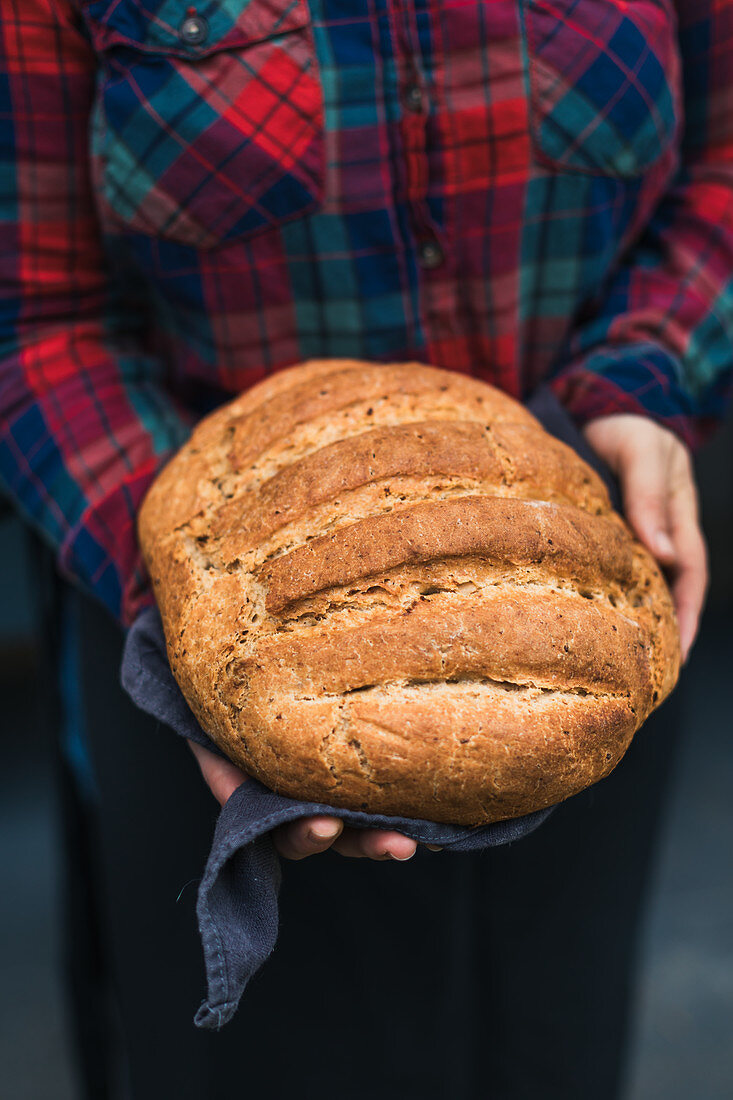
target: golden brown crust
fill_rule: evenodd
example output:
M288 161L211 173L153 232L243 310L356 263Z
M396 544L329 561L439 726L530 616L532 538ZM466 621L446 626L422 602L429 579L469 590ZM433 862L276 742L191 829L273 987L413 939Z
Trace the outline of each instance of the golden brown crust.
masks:
M518 565L543 564L553 574L587 584L612 583L627 585L631 578L632 554L628 538L616 520L587 514L578 508L510 498L471 496L426 502L359 521L312 541L275 559L261 570L258 577L267 589L266 610L279 614L291 603L330 588L344 586L414 562L429 562L446 557L478 557L488 562Z
M311 702L283 700L277 713L248 711L249 720L268 722L268 738L253 741L251 756L235 749L235 758L251 771L276 772L278 789L290 795L376 813L395 814L395 800L399 799L400 813L417 818L468 825L520 816L563 800L606 775L619 762L638 724L627 699L527 691L508 693L491 685L449 684L441 688L374 689L339 701L332 697Z
M655 563L611 509L603 483L569 448L550 437L518 403L475 379L417 364L383 365L328 360L306 363L270 377L204 420L147 493L138 530L161 610L173 672L199 721L229 756L275 790L335 805L470 824L514 817L562 800L608 773L622 756L637 727L674 686L679 669L679 644L669 591Z
M288 523L301 518L308 510L358 488L387 478L449 475L476 479L499 485L502 479L502 467L489 443L486 432L478 423L406 424L377 429L333 443L307 455L280 470L247 498L230 500L216 512L211 522L211 531L215 538L239 534L238 552L246 551Z
M335 630L327 623L295 632L260 636L250 655L231 661L220 686L228 694L236 694L244 684L251 699L275 697L281 692L307 698L346 694L376 685L428 682L438 683L476 677L502 683L506 689L525 686L587 694L622 695L630 699L635 709L644 710L650 674L647 653L649 638L638 625L613 609L585 604L584 598L556 592L541 593L528 586L525 590L501 591L468 602L460 595L427 597L398 614L369 614Z
M453 400L476 414L495 422L507 419L528 424L537 424L529 413L503 394L467 376L409 363L383 367L354 361L343 363L335 360L331 372L317 371L318 384L308 368L303 379L291 374L291 386L283 387L264 401L257 399L251 412L240 405L241 413L236 422L229 455L233 469L237 469L252 461L266 448L288 437L296 427L324 416L331 416L348 406L366 401L383 402L397 395L416 397L444 394L447 401Z

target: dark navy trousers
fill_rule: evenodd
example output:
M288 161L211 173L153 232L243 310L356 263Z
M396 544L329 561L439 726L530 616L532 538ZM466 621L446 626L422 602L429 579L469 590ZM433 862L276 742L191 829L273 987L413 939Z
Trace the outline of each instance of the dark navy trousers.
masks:
M620 1100L630 1028L639 931L677 736L676 696L649 721L612 777L560 807L532 836L510 846L469 855L420 851L408 864L359 862L328 853L284 866L278 948L246 991L237 1017L218 1034L196 1031L191 1020L204 992L204 976L194 911L197 888L218 810L183 742L169 730L137 711L118 685L122 638L118 627L90 599L62 586L54 611L65 627L50 631L49 657L67 678L58 713L66 738L60 766L65 844L68 977L79 1058L88 1098L119 1097L119 1078L132 1100L319 1099L361 1100ZM79 783L79 744L88 746L90 774Z

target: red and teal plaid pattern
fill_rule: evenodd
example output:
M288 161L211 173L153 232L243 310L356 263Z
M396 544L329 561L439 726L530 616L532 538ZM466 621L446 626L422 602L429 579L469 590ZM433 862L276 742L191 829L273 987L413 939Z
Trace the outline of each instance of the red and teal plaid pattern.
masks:
M670 32L670 4L635 3L633 18L629 18L629 3L568 3L563 0L527 0L525 19L527 29L529 80L535 113L533 123L537 145L551 162L567 167L634 178L652 166L662 148L673 138L677 117L674 100L677 44Z
M185 8L174 0L166 0L147 11L142 4L92 3L87 10L88 26L98 55L105 59L105 73L93 114L92 154L100 166L99 177L105 220L124 229L159 235L199 248L211 248L314 208L322 196L324 141L323 109L316 62L307 33L308 7L300 0L271 6L252 0L209 5L204 44L182 45L179 28Z
M0 45L0 478L21 509L58 548L60 565L128 623L151 598L135 541L134 516L149 482L203 413L264 375L310 356L354 356L382 361L415 358L478 375L521 398L547 378L578 421L620 410L652 416L694 444L722 414L733 362L733 0L253 0L3 0Z

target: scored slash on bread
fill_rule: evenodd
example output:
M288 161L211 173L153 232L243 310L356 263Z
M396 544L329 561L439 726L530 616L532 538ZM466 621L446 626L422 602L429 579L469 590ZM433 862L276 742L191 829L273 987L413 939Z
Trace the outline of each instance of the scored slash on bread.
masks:
M480 380L418 364L381 365L333 359L314 361L277 373L208 416L153 483L139 515L139 536L162 616L172 671L202 727L231 759L276 791L330 805L472 825L519 816L567 798L612 771L645 718L673 687L679 671L679 642L671 599L659 568L612 509L603 482L572 450L548 434L520 404Z

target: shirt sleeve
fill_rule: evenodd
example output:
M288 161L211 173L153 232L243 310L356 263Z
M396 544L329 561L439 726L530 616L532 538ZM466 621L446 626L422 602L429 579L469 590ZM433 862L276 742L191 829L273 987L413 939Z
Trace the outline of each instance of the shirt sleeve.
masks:
M733 365L733 0L676 0L684 98L684 126L680 169L639 240L615 272L601 300L575 330L560 369L550 384L578 423L620 411L651 416L695 447L724 415Z
M165 390L163 363L143 351L142 320L117 307L108 277L89 179L88 129L95 77L95 57L69 0L11 0L0 22L0 408L0 480L21 511L56 548L61 571L93 592L119 620L128 625L152 598L137 543L134 520L145 491L159 469L189 434L190 419Z

